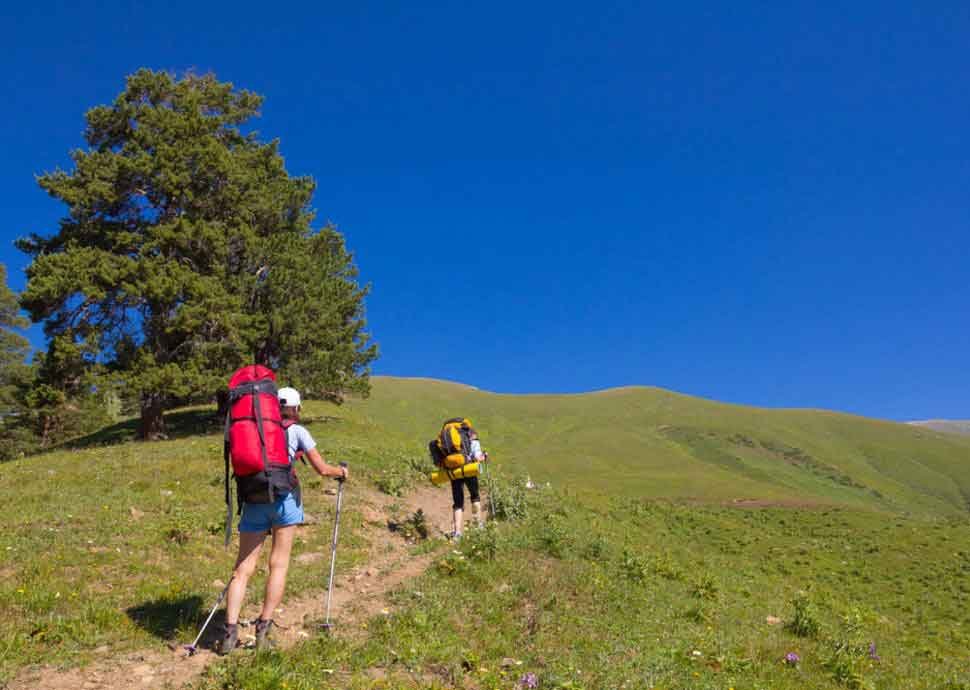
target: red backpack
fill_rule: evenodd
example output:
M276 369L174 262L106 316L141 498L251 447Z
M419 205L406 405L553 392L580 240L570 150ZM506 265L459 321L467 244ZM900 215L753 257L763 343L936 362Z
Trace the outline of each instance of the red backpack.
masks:
M248 365L237 370L229 380L229 408L226 420L224 442L225 480L225 495L227 507L226 545L231 535L232 500L229 484L230 468L236 481L238 509L241 513L242 503L271 503L287 493L298 491L299 485L289 458L287 444L277 396L276 377L272 370L260 365Z

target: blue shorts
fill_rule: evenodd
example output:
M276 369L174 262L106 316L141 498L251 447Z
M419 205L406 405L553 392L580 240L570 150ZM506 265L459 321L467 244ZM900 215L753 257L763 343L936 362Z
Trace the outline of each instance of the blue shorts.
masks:
M297 504L293 494L290 493L271 504L260 504L244 503L238 528L239 532L265 532L275 527L284 527L302 523L304 519L304 513L302 505Z

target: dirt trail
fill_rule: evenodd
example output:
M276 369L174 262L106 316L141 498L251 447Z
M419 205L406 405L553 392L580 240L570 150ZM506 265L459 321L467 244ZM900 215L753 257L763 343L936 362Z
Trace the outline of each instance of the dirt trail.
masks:
M399 584L422 573L434 555L410 556L411 548L402 537L391 530L391 507L396 503L402 508L398 513L405 517L420 508L425 513L429 526L438 534L449 531L451 526L450 495L426 485L400 500L365 487L353 486L353 494L345 494L345 503L352 496L354 508L362 514L365 524L364 537L369 541L368 556L363 564L353 569L341 571L338 551L337 572L331 608L332 617L339 622L360 622L380 612L386 606L386 595ZM220 627L213 621L195 656L187 657L180 646L172 648L160 641L157 646L95 662L83 668L64 670L48 667L25 669L8 685L9 690L135 690L168 690L182 687L197 677L218 658L210 649ZM276 619L285 629L276 630L275 638L280 648L287 648L305 639L321 634L317 624L325 619L326 589L307 592L296 598L285 597ZM301 567L300 559L329 565L329 554L307 554L295 558L290 567ZM251 591L243 610L243 619L259 607ZM253 627L240 627L240 642L252 643ZM333 635L353 635L358 626L342 628L337 624ZM333 526L316 525L314 529L327 529Z

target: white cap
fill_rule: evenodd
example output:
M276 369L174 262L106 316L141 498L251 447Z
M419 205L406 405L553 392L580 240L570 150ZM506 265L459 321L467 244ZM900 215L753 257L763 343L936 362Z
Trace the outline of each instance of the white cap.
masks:
M285 387L278 390L278 399L281 406L288 407L299 407L301 404L301 400L299 392L295 389L290 387Z

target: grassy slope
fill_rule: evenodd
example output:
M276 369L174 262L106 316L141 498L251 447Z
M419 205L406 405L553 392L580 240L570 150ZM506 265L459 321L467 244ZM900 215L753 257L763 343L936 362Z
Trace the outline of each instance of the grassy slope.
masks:
M770 410L718 403L653 388L632 387L582 395L500 395L442 381L375 377L371 399L350 403L348 414L384 429L387 433L420 449L445 417L461 414L473 418L497 461L522 466L541 481L550 480L578 489L627 495L688 498L709 501L748 499L841 505L938 514L962 514L970 504L970 440L905 425L822 411L802 410Z
M211 425L212 409L186 411L168 417L178 439L153 443L133 443L134 422L117 425L81 442L79 447L0 464L0 609L6 622L0 631L0 684L21 665L39 663L82 664L93 658L92 651L105 644L115 654L156 644L159 640L190 641L219 590L214 581L228 579L235 553L235 542L228 551L223 548L224 504L222 438L218 425ZM376 436L373 430L343 419L308 424L326 455L350 461L358 481L381 481L388 459L403 458L407 449L383 439L375 446L364 442ZM327 527L301 529L293 553L328 552L331 501L319 496L325 482L308 471L303 471L306 511ZM362 557L361 518L351 503L342 522L341 547L345 566ZM287 590L290 597L321 585L323 566L292 568ZM332 414L333 405L311 404L310 409ZM405 480L408 470L404 466L392 479ZM263 588L260 576L251 591Z
M970 688L961 678L970 634L970 523L961 511L960 470L969 446L960 439L897 425L820 412L758 410L712 403L653 389L628 389L583 396L499 396L440 382L377 379L372 398L340 408L310 403L313 431L330 455L351 461L360 477L390 487L408 482L410 464L443 416L459 413L473 417L505 469L521 466L566 486L610 490L593 501L541 491L531 496L530 517L467 540L460 555L449 551L434 570L398 594L391 615L367 622L366 633L352 640L315 640L285 655L243 656L215 667L202 685L213 688L455 687L470 676L480 688L509 688L525 670L538 673L543 687L774 688L833 688L854 686L839 674L857 674L865 688ZM191 413L173 419L189 436L158 444L126 444L132 426L124 424L97 437L119 445L61 451L0 466L0 574L0 602L7 624L0 635L0 682L26 663L84 664L102 644L114 654L171 639L189 640L231 558L221 548L220 436ZM750 510L643 500L671 496L724 500L740 497L844 504L868 509ZM806 588L819 632L805 639L764 621L767 614L794 621L791 599ZM359 516L347 505L346 562L360 557ZM294 567L289 594L320 585L314 569ZM327 529L306 531L297 550L325 550ZM796 650L804 660L797 669L785 668L779 657ZM871 508L897 507L919 514L889 518ZM616 474L603 473L618 457L632 469ZM868 643L876 641L882 661L867 658ZM507 656L523 663L503 668ZM388 680L374 683L375 668Z

